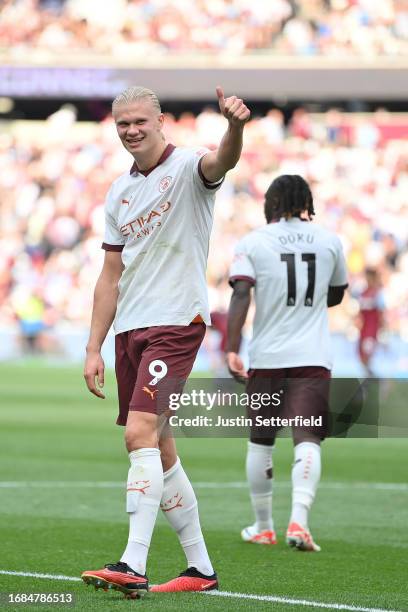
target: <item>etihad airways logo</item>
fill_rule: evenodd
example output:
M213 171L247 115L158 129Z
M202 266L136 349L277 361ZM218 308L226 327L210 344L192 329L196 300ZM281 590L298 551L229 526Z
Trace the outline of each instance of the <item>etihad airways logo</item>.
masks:
M124 237L131 237L134 239L142 238L148 235L156 228L161 226L161 217L171 208L171 203L167 201L149 212L147 216L141 216L121 226L120 231Z

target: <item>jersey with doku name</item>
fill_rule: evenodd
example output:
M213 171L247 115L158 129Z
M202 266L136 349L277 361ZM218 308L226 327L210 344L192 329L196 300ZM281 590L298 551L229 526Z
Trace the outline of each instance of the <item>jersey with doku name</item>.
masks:
M199 314L207 325L210 321L206 280L206 266L216 190L222 181L215 184L208 183L202 175L200 160L209 150L203 149L177 148L168 144L156 167L144 175L133 165L131 173L124 174L114 181L108 193L105 208L105 236L103 246L105 250L121 251L124 268L119 284L119 294L114 325L115 333L152 326L169 325L188 325Z
M230 282L241 279L251 280L255 287L255 314L252 338L249 349L250 367L254 369L266 369L307 366L321 366L331 369L332 362L328 324L327 294L329 286L347 286L346 266L340 240L336 235L313 223L294 218L269 224L248 234L237 245L230 275Z

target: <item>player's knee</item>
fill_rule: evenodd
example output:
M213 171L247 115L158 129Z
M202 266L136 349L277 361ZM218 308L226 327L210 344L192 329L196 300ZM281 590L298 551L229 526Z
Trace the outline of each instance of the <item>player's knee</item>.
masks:
M158 445L157 420L156 416L148 413L138 412L134 412L128 419L125 431L125 442L128 452L130 452L144 448L156 448Z
M126 448L129 453L133 451L142 449L147 448L157 448L157 436L151 435L143 435L136 433L130 432L126 432L125 437L125 442Z
M292 435L293 439L294 446L298 446L297 445L304 442L308 442L316 444L316 445L320 445L321 441L321 438L315 434L310 432L299 430L301 431L298 431L294 430Z
M267 446L273 446L275 442L275 437L261 437L261 438L251 435L250 436L250 442L254 444L262 445Z

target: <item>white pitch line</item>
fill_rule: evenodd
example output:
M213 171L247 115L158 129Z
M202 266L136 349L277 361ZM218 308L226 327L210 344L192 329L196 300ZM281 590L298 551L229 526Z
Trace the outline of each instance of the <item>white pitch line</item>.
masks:
M112 482L106 481L0 481L0 488L52 488L50 489L62 488L125 488L125 482L113 481Z
M209 592L200 592L200 594L229 598L245 599L275 603L281 603L289 605L294 605L314 607L335 610L345 610L353 612L402 612L397 610L384 609L380 608L370 608L344 604L319 602L319 601L308 600L288 598L279 596L261 595L242 593L237 593L225 591L207 591ZM33 572L23 572L0 570L0 574L23 577L31 577L45 579L51 579L65 581L80 582L81 578L62 575L45 574Z
M4 570L0 570L0 574L5 575L25 577L31 577L45 579L49 579L66 581L70 581L81 582L81 578L77 577L73 577L62 575L45 574L41 573L31 572L20 572Z
M121 488L125 488L125 482L113 481L0 481L0 489L39 488L98 488L102 489ZM408 492L408 483L355 482L321 482L319 488L325 490L340 490L357 489ZM248 485L243 481L230 482L193 482L195 488L210 489L220 488L225 489L246 489ZM273 484L278 488L289 488L292 486L290 481L278 481Z
M304 600L288 598L276 596L248 594L244 593L238 593L223 591L207 591L206 595L218 596L222 597L231 598L248 599L253 600L287 604L288 605L293 605L308 606L333 610L344 610L356 612L398 612L400 611L387 609L362 607L344 604L317 602L319 601Z
M365 482L319 482L319 489L336 490L356 489L375 490L391 491L408 492L408 483L387 483ZM248 488L248 483L243 481L241 482L228 482L224 483L208 482L193 482L194 487L201 488ZM293 484L289 481L279 481L274 483L274 487L281 488L291 488Z

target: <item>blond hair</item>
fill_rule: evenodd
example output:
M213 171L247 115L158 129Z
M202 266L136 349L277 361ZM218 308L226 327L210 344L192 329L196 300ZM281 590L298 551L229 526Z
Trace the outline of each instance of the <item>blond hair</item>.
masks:
M120 106L127 105L137 101L141 99L146 98L150 100L154 108L160 113L162 112L159 100L156 94L151 90L147 88L139 86L133 86L128 88L121 93L113 100L112 107L112 112Z

